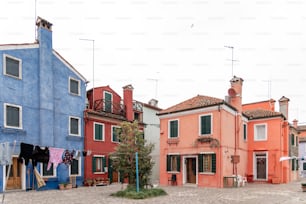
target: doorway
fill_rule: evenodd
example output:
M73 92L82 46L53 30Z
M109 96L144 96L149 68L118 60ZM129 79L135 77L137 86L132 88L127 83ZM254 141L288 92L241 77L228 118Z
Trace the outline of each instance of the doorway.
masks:
M267 163L268 165L267 158L267 153L265 152L261 153L255 153L255 171L256 175L255 179L260 180L267 180Z
M12 159L12 163L9 176L8 179L6 187L6 190L12 190L21 189L22 187L21 177L22 173L22 163L18 162L18 158L17 157L13 157ZM9 166L8 164L5 168L6 173L5 176L9 175L8 174ZM6 179L5 177L4 179Z
M185 180L184 178L185 182L183 183L192 184L196 184L197 182L197 175L196 171L197 167L196 162L196 157L186 157L184 161L185 165Z

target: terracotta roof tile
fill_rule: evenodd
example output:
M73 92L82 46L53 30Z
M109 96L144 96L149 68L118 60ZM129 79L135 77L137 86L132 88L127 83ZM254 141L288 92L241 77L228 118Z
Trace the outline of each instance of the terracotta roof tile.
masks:
M198 95L194 97L180 103L176 105L170 107L159 112L158 115L183 111L189 110L193 109L206 107L220 104L224 103L224 100L217 98L206 96L200 95Z
M265 118L281 116L284 117L282 114L283 113L268 110L264 109L251 109L253 110L248 110L243 112L243 114L244 114L250 119L254 119Z

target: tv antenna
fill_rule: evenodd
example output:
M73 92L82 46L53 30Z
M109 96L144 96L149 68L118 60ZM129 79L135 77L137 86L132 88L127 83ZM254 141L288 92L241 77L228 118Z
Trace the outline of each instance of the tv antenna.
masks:
M268 84L268 98L271 99L271 93L272 85L272 81L270 80L263 80L263 82L267 82Z
M155 81L155 99L157 99L158 83L159 79L155 78L148 78L147 80Z
M232 60L231 58L232 66L232 78L234 76L233 71L233 67L234 61L238 61L239 60L234 60L234 47L232 46L223 46L226 48L232 49Z

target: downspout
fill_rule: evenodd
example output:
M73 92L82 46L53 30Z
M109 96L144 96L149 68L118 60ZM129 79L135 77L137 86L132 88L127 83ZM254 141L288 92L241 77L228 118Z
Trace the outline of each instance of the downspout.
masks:
M235 130L234 137L235 137L234 152L234 156L236 156L237 152L237 121L238 115L236 111L235 114L235 126L234 124ZM233 161L233 174L237 176L237 166L236 162Z
M222 149L223 149L221 144L222 140L222 125L221 110L220 104L218 105L219 117L219 121L220 127L219 125L220 135L220 139L219 154L220 160L219 158L220 171L219 175L220 173L219 187L223 187L221 185L223 180L222 177L223 173L223 169L221 169L222 165L223 155Z

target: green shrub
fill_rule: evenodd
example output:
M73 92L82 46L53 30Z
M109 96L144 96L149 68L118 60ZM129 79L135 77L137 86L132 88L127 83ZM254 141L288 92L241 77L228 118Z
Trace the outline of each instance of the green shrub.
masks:
M128 187L128 188L122 191L119 191L115 193L111 194L111 196L122 197L132 199L143 199L160 196L164 195L168 195L167 194L163 189L156 188L150 189L140 189L140 191L138 192L136 192L136 189L131 187Z

